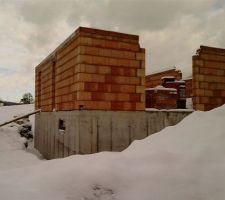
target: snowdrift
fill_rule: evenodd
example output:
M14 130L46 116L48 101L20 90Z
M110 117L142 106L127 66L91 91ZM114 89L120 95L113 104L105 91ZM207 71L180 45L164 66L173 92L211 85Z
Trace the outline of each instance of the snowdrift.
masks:
M25 138L20 137L18 133L18 124L14 123L10 124L2 127L0 127L0 171L5 170L13 169L31 165L41 162L39 158L35 155L30 152L31 151L35 153L33 150L32 146L27 149L25 149L24 142L26 141ZM10 120L14 118L14 116L20 116L30 112L34 110L34 105L32 104L28 104L30 105L24 105L8 106L0 107L0 124ZM34 121L34 117L32 116L30 117L32 122ZM0 198L1 196L1 191L0 193Z
M48 161L31 166L18 169L4 171L0 171L0 199L9 200L65 200L109 200L113 199L118 200L190 200L224 200L225 196L225 158L224 154L225 150L225 106L207 112L195 112L187 117L181 122L175 126L166 128L160 132L153 135L143 140L136 141L127 149L120 153L112 153L106 152L90 155L83 155L71 156L67 158Z

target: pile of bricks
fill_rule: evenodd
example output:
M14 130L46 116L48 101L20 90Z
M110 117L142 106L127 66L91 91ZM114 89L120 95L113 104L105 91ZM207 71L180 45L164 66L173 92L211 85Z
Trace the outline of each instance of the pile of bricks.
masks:
M155 87L159 85L161 85L162 81L161 83L161 78L167 76L171 76L175 77L176 80L181 80L182 78L182 74L180 70L176 70L176 68L172 68L170 69L154 73L146 76L146 86L147 88L151 88Z
M166 109L176 109L177 107L177 100L178 96L177 93L177 89L171 88L166 88L162 86L158 86L154 88L147 88L146 91L146 108Z
M55 109L59 111L68 110L84 109L89 110L145 110L145 49L140 48L139 37L135 35L126 34L102 30L79 27L72 35L41 63L36 68L36 108L40 108L44 111L51 111Z
M200 48L197 52L197 55L193 56L193 101L194 109L199 110L205 111L210 110L221 105L225 103L225 49L215 48L203 46L200 46Z

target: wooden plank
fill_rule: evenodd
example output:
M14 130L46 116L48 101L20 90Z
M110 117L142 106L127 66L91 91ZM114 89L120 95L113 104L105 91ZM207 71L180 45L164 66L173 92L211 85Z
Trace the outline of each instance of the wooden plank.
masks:
M21 119L27 118L31 115L41 112L40 108L39 110L37 110L33 112L27 114L20 117L18 117L12 120L6 122L2 124L0 124L0 128L1 127L3 126L11 123L17 121Z

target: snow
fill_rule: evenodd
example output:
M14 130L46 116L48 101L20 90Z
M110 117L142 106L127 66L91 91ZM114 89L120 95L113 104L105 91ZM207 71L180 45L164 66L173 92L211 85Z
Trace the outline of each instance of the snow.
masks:
M192 98L186 98L186 108L189 109L193 109L193 105Z
M173 76L165 76L161 77L161 79L175 79L175 77Z
M9 200L46 200L135 200L139 199L144 200L188 200L192 199L197 200L223 200L225 195L225 158L224 154L225 150L225 106L207 112L194 112L175 126L165 128L160 132L150 136L145 139L133 142L131 146L121 153L111 152L104 152L96 154L71 156L63 159L58 159L47 161L41 161L37 163L30 161L30 165L10 170L0 170L0 199ZM21 160L26 159L22 155ZM1 163L5 161L3 157Z
M19 125L15 123L11 123L11 124L1 127L0 128L0 171L3 170L8 170L18 168L35 164L41 162L36 151L32 148L33 143L30 143L29 149L25 149L24 143L27 139L20 137L20 136L17 132ZM27 113L33 110L34 109L34 105L29 105L7 106L0 107L0 124L10 120L14 118L14 116L19 116ZM32 123L34 121L34 117L32 117L31 119Z
M172 91L176 92L178 90L174 88L166 88L160 85L159 85L153 88L147 88L144 90L148 91L155 90L153 91L161 90L168 91Z

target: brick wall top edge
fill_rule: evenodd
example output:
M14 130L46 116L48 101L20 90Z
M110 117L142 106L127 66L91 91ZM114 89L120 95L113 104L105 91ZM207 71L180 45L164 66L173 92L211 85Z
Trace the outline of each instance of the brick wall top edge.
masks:
M102 35L109 35L118 37L126 39L136 40L139 41L139 36L137 35L135 35L123 33L111 31L109 31L98 29L93 28L79 27L67 38L53 51L43 60L35 67L35 70L38 71L40 67L49 61L49 60L54 59L55 55L55 54L58 50L62 48L74 38L78 37L80 32L92 33ZM142 51L145 51L143 48Z
M213 47L204 46L200 46L200 47L196 52L197 56L198 55L202 53L210 54L221 55L225 55L225 49Z
M155 73L147 75L146 74L146 78L148 78L154 76L161 75L166 73L170 73L171 72L172 73L173 72L181 74L183 73L179 70L175 69L170 69L168 70L167 70Z
M130 34L118 32L105 30L93 28L81 27L79 27L76 31L76 33L81 32L91 33L101 35L114 36L124 38L124 39L139 40L139 36L137 35Z

